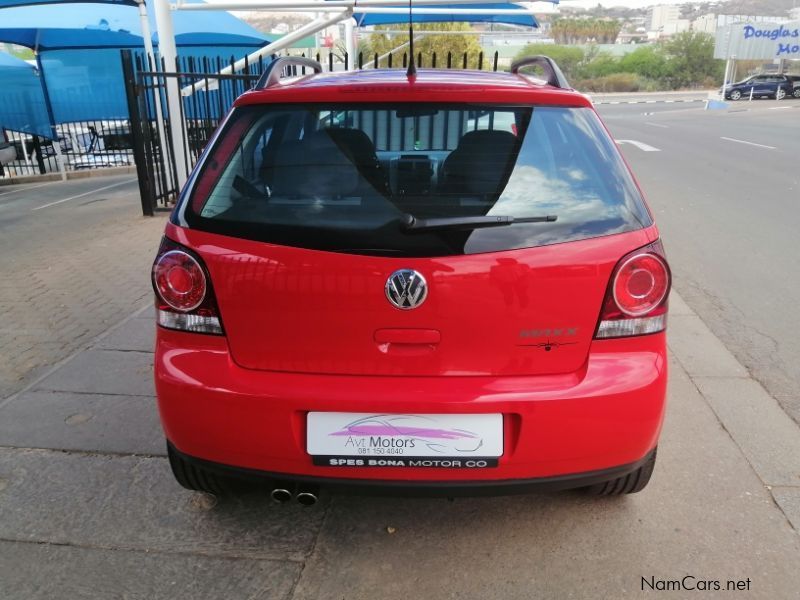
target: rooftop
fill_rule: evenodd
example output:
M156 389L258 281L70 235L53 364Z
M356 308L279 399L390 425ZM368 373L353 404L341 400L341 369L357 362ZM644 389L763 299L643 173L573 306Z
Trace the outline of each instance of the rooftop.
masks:
M239 99L238 104L250 104L282 100L291 101L344 101L353 102L402 100L411 102L424 101L512 102L517 101L546 103L558 105L589 106L590 102L581 94L573 90L554 87L532 77L504 72L491 72L474 70L418 69L416 77L408 78L404 68L392 69L379 69L308 75L295 78L287 78L266 89L247 92ZM401 98L395 94L409 94Z

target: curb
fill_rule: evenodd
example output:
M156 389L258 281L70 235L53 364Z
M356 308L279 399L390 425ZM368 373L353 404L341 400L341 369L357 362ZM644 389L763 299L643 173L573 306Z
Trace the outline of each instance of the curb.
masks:
M634 104L658 104L687 103L704 102L708 99L689 99L667 100L644 100L622 101L598 101L592 103L595 105L614 105L627 104L625 105Z
M800 427L768 392L734 356L680 296L673 290L670 299L670 313L668 331L668 344L671 354L715 415L721 426L729 435L795 531L800 532Z
M65 173L67 181L93 178L127 174L136 174L136 170L135 166L119 166L117 167L106 167L95 169L91 169L72 171L68 171ZM51 182L55 182L62 181L61 173L56 172L52 173L31 175L23 175L0 178L0 187L8 185L17 185L30 183Z

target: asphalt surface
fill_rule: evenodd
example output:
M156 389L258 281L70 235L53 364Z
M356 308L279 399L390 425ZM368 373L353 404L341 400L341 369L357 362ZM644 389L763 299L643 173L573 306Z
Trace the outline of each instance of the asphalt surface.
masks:
M701 104L626 104L597 106L615 139L626 141L620 145L645 191L659 225L674 273L676 289L750 372L761 382L795 420L800 423L800 286L800 122L800 100L762 101L730 103L728 111L704 111ZM646 152L631 141L648 146Z

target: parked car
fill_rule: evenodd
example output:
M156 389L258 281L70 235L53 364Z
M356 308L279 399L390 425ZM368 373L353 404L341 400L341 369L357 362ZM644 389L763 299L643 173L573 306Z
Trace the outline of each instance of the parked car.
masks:
M759 75L755 75L737 83L729 84L725 87L724 97L735 101L743 98L750 98L751 94L753 98L770 97L780 99L793 94L793 85L791 80L785 75L772 74L763 74Z
M785 75L791 81L793 88L792 95L796 98L800 98L800 75Z
M667 370L665 334L671 275L655 223L638 186L588 98L569 87L554 62L539 56L514 65L511 73L422 70L411 76L398 69L311 75L280 81L277 74L295 62L322 71L316 62L289 58L277 60L257 88L240 96L201 156L169 221L152 269L157 319L155 382L171 467L178 482L186 488L221 494L234 481L254 479L269 484L274 500L314 503L319 486L399 490L449 495L581 487L593 494L616 495L641 491L651 478L664 411ZM531 63L544 68L547 81L527 77L520 70Z
M3 174L2 166L11 163L16 160L17 156L16 149L13 143L9 142L6 133L0 128L0 175Z

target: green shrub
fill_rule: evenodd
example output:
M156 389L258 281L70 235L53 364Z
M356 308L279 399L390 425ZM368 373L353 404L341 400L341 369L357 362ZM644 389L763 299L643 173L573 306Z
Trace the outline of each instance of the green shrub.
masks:
M636 92L641 90L643 86L641 80L637 75L630 73L616 73L604 76L574 81L574 85L577 90L584 92Z

